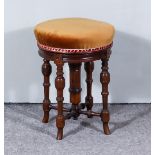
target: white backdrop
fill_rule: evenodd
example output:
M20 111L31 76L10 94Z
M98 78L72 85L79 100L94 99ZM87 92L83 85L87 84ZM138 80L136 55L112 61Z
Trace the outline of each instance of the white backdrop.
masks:
M75 0L77 1L69 0L24 0L5 0L5 74L5 102L41 102L43 98L42 76L40 70L42 59L38 56L36 43L33 32L33 29L36 24L42 21L49 19L67 17L83 17L96 19L105 21L114 25L116 29L116 33L114 41L113 51L110 60L110 69L111 77L109 102L114 103L147 103L151 102L150 87L151 89L150 64L151 60L150 47L151 42L150 39L150 0L116 0L118 1L110 0ZM101 62L96 62L95 64L93 90L94 103L101 102L101 94L100 96L101 88L99 78ZM68 67L66 63L64 70L66 81L66 86L64 91L65 97L65 102L69 102L69 95L68 91L69 85L68 74L69 76ZM53 63L52 64L53 69L51 79L51 101L55 102L56 93L54 84L55 72L55 67ZM82 66L82 100L83 102L86 93L85 80L85 73Z

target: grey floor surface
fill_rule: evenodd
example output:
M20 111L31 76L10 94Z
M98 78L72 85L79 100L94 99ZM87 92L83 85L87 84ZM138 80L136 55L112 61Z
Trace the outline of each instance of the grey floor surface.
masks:
M90 119L83 115L81 115L77 121L73 120L67 120L65 125L64 132L64 138L61 142L56 140L56 132L55 121L56 111L50 111L50 120L48 124L41 123L42 110L42 106L39 104L36 105L32 104L21 104L23 105L15 104L6 104L5 107L5 155L150 155L150 140L150 125L151 127L150 118L151 104L114 105L110 105L111 118L110 123L111 135L107 136L103 134L102 128L102 124L99 117L95 117ZM100 111L101 107L100 105L95 105L94 110Z

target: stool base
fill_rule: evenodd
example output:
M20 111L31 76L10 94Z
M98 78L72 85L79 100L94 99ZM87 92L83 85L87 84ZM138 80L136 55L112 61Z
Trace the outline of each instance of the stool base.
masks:
M65 125L65 120L72 118L76 121L80 115L83 114L90 118L96 116L100 117L103 123L103 129L105 134L109 136L110 132L108 124L110 119L110 115L108 109L108 96L109 94L108 89L108 85L110 81L110 75L108 71L108 62L111 52L110 47L108 48L94 53L86 54L63 54L39 50L39 55L44 58L44 62L42 66L42 71L44 78L44 84L43 82L44 90L44 97L43 104L44 116L42 122L47 123L49 119L49 111L52 109L57 110L56 125L58 130L57 133L57 139L60 140L63 138L63 129ZM100 113L92 111L93 104L92 89L92 84L93 80L92 75L94 68L94 62L92 62L98 60L102 61L100 77L100 81L102 86L102 92L101 90L103 108ZM64 63L68 63L70 71L70 89L69 87L71 107L69 108L64 108L63 106L64 94L63 90L65 86L65 79L63 76L63 69ZM50 76L52 69L51 65L50 65L49 61L54 61L56 67L56 72L55 87L57 92L57 96L56 98L57 102L57 106L52 105L49 98ZM84 61L84 67L86 72L86 76L87 92L85 99L85 103L81 103L81 65ZM83 110L86 108L88 110Z

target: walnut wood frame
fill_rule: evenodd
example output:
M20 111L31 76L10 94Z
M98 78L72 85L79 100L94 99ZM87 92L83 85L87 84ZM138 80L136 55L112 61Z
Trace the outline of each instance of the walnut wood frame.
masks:
M108 85L110 81L110 75L108 71L108 62L111 52L111 47L108 48L104 50L92 53L78 54L64 54L53 52L51 52L39 49L38 54L43 58L44 62L42 66L42 71L44 78L44 84L43 82L44 89L44 93L43 108L44 114L42 122L47 123L49 119L49 112L52 108L53 109L57 110L56 125L58 129L57 135L57 139L60 140L63 138L63 129L65 125L65 120L70 118L77 119L80 114L88 115L87 116L89 119L93 116L99 116L101 119L103 123L103 129L105 134L110 134L110 132L108 124L110 117L110 115L108 109L108 96L109 94L108 89ZM92 111L93 104L92 89L92 81L93 83L92 75L94 67L94 61L96 61L97 60L101 60L101 66L100 81L102 85L102 91L101 91L103 107L101 113L96 112ZM70 101L72 104L71 108L68 109L63 107L63 101L64 99L63 94L63 90L65 86L65 80L63 76L63 67L64 63L68 63L69 64L70 74L70 86L69 90L70 94ZM49 61L54 61L57 67L56 77L55 82L55 86L57 90L57 106L54 106L50 103L49 94L50 81L49 78L52 71L51 65L50 65ZM87 96L86 94L85 103L80 104L81 100L81 63L84 62L84 68L86 72ZM84 110L86 106L87 110L84 111ZM64 115L63 111L67 113Z

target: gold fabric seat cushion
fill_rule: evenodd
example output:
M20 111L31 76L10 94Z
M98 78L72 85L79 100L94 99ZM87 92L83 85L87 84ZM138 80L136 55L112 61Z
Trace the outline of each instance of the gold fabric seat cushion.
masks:
M114 34L115 31L113 26L110 24L103 22L89 19L81 18L62 18L64 19L59 19L49 20L41 23L36 26L34 30L35 36L39 46L42 47L50 47L58 49L85 49L98 48L105 47L111 44L113 40Z

